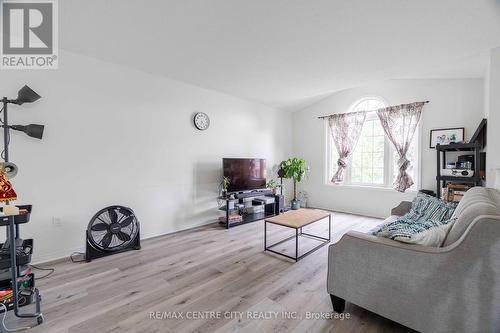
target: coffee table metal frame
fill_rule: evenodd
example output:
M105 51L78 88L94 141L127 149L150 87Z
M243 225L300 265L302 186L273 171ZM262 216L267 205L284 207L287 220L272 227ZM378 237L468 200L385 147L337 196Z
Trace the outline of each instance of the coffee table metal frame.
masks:
M302 228L316 222L323 220L327 217L326 216L316 220L310 222L299 227L295 227L278 223L272 222L273 221L264 220L264 250L270 252L283 256L296 261L296 262L301 259L331 242L331 213L328 217L328 221L329 225L328 232L328 238L323 237L303 232ZM285 239L281 240L276 243L267 246L267 223L278 225L284 227L295 229L295 234ZM298 256L298 243L299 236L309 237L310 238L321 241L321 244L320 244L302 255ZM295 238L295 257L273 250L272 248L276 246L292 239Z

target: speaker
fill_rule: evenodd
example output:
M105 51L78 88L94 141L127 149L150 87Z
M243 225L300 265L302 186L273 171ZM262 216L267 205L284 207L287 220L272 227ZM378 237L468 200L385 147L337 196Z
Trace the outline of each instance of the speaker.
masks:
M486 178L486 152L480 152L480 168L479 173L481 178L484 179Z
M462 155L458 156L458 159L456 164L456 168L459 169L469 169L474 170L475 163L474 165L475 160L474 155L467 154L469 155Z
M284 211L285 205L284 195L275 195L275 210L274 214L277 215Z

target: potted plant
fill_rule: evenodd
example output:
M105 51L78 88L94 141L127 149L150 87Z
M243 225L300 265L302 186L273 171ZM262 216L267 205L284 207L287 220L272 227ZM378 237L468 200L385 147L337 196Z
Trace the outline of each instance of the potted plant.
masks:
M222 197L225 198L226 198L228 189L230 184L230 180L229 177L223 177L222 188L223 188L222 193Z
M297 158L291 158L287 160L280 163L280 168L284 177L285 178L293 180L293 199L291 203L291 209L295 210L300 208L300 203L297 199L297 183L302 181L309 169L305 160Z
M273 179L266 184L266 188L271 189L274 195L276 195L278 187L279 188L280 188L280 184L279 184Z

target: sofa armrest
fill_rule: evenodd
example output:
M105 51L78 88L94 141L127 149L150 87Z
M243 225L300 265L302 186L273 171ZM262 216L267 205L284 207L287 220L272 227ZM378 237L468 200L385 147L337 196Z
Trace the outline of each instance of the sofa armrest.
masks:
M404 215L410 211L411 207L411 202L409 201L402 201L398 206L394 207L391 211L391 215L403 216Z
M480 216L473 221L462 237L450 246L438 248L402 243L387 239L357 232L348 232L338 243L329 246L327 288L329 293L419 331L428 332L500 332L500 318L496 318L500 310L500 284L495 282L500 280L500 262L497 257L500 252L500 216Z

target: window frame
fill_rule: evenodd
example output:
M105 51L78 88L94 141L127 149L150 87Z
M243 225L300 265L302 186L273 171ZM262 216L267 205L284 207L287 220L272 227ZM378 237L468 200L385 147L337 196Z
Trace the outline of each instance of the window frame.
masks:
M327 121L325 121L325 143L326 148L325 155L325 184L332 186L357 187L364 187L388 190L393 190L393 175L395 171L394 165L396 162L394 158L394 154L395 150L386 135L384 135L384 180L383 184L372 183L352 182L352 168L350 164L345 171L345 178L344 182L337 184L330 182L333 175L333 169L336 163L333 159L333 149L336 149L334 145L329 126ZM412 165L414 169L414 180L415 184L406 192L414 192L421 187L421 152L422 122L420 118L415 134L414 139L416 158L416 162ZM348 112L353 112L357 106L366 101L376 99L386 106L390 105L385 99L379 96L370 95L359 99L351 105ZM367 120L379 119L374 110L373 113L367 114Z

